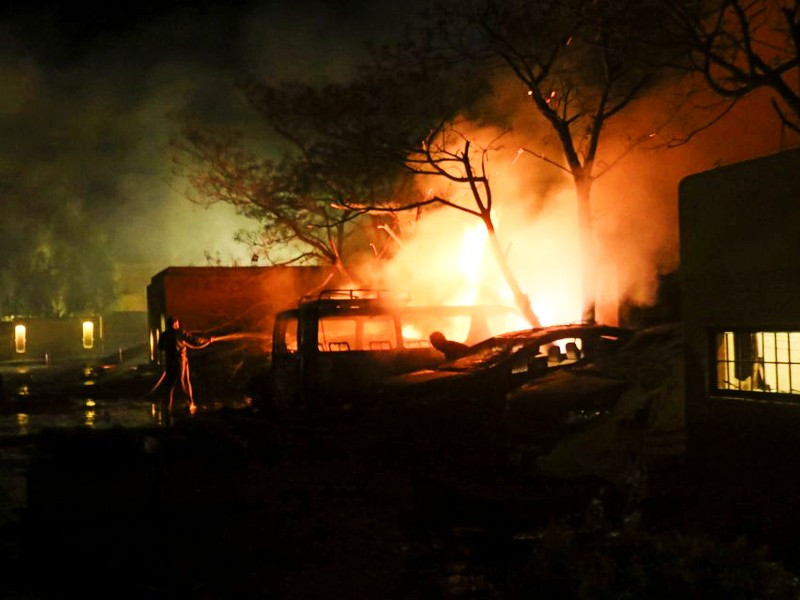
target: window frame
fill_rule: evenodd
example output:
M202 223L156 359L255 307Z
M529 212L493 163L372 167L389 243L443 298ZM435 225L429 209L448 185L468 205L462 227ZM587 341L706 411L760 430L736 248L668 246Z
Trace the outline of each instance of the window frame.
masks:
M751 327L714 327L708 329L708 374L710 396L725 396L743 399L766 401L787 401L800 404L800 325L785 327L781 326ZM752 363L753 371L746 379L737 378L740 387L725 387L725 381L721 381L721 369L740 369L743 365L737 363L736 335L755 336L754 348L761 347L761 355L754 353L751 360L744 362ZM763 377L762 384L755 389L742 386L741 382L751 379L754 375ZM778 336L785 336L787 357L784 361L778 354ZM773 336L772 361L765 356L765 336ZM725 355L720 354L720 343L726 334L732 334L731 342L725 342ZM781 390L781 379L788 375L789 381L789 391ZM777 390L766 389L770 384L770 380L774 380ZM727 356L733 348L733 358ZM761 365L759 370L755 365Z

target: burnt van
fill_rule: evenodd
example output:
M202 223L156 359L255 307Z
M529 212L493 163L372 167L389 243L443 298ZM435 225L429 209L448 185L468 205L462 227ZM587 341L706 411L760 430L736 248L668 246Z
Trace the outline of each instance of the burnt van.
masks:
M282 414L299 416L335 414L352 409L360 401L367 401L371 389L387 377L435 365L445 360L443 354L431 346L428 336L434 331L441 331L450 339L470 345L488 337L516 315L512 308L497 306L412 306L408 294L384 290L334 289L303 297L296 308L278 313L275 321L268 392L269 406Z

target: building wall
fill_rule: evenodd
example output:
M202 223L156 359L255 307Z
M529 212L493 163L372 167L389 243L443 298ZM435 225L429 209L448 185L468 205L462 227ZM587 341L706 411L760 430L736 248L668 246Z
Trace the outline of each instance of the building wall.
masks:
M158 333L163 330L166 317L172 314L180 319L183 328L201 334L217 336L232 333L251 333L270 336L276 312L295 306L299 297L322 286L330 272L329 267L171 267L154 276L147 289L149 329L155 344Z
M796 475L800 466L800 396L720 390L711 385L716 379L716 332L740 329L773 332L800 332L800 150L793 150L689 176L679 186L680 213L682 309L686 342L688 447L690 464L702 497L725 522L740 523L744 517L788 531L800 529L800 512L794 498L800 497L800 484Z
M104 353L108 355L146 345L148 337L147 332L147 313L143 310L137 311L118 311L104 314L102 322L103 344Z
M67 358L92 357L101 355L103 351L101 318L95 316L82 318L17 318L0 323L0 360L26 360L49 361ZM24 327L24 337L17 346L17 327ZM91 335L84 336L84 322L91 322Z
M723 327L800 328L800 150L794 150L700 173L684 179L679 186L680 211L682 304L687 344L695 354L704 373L708 373L708 327ZM703 388L704 394L709 392L706 378Z

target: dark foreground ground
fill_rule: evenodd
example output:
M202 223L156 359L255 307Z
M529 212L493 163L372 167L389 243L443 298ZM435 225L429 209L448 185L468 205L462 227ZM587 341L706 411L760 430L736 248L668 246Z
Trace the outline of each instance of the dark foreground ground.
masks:
M97 427L97 422L46 428L24 435L2 437L3 450L26 480L24 504L0 528L3 572L0 583L3 598L519 598L673 598L677 597L794 598L800 596L798 553L790 536L775 536L746 517L720 524L714 508L698 500L683 460L649 474L649 496L634 505L623 501L624 493L594 481L541 482L524 472L490 465L479 447L461 452L457 460L445 460L358 418L320 426L278 422L249 407L209 403L193 417L180 411L169 428L158 421ZM119 388L112 402L138 403L150 382L143 376L141 384L127 383L137 400L125 400ZM436 447L449 445L444 437Z

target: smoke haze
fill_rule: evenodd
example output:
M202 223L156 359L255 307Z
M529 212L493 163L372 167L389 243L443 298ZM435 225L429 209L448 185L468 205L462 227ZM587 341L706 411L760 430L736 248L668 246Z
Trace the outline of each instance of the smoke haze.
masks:
M204 265L209 257L224 264L250 264L250 251L233 238L238 229L253 229L254 223L237 215L231 207L220 204L204 209L190 203L183 195L187 183L175 175L169 141L178 129L169 115L185 111L211 124L253 127L253 117L236 92L236 84L247 77L312 79L346 77L364 54L365 41L397 29L401 7L377 9L372 3L303 1L284 6L278 2L212 3L175 2L104 5L76 3L62 5L35 1L22 7L7 6L0 11L0 34L5 43L0 51L0 125L2 132L0 159L0 199L7 224L46 216L65 198L78 202L92 227L107 231L107 250L117 264L153 274L170 265Z
M685 136L694 124L673 117L675 90L663 89L634 105L622 128L609 127L603 134L596 173L607 171L596 180L591 194L595 241L595 270L598 282L598 319L607 322L616 322L616 304L621 300L644 306L654 302L661 276L678 268L678 186L681 179L693 173L786 149L799 141L785 132L770 105L769 93L755 94L743 101L720 123L699 133L690 143L666 149L666 141ZM559 164L564 162L556 139L525 99L525 90L511 81L498 82L491 112L506 115L510 131L479 125L470 120L457 127L475 145L493 146L487 169L494 197L493 219L511 268L542 323L577 322L581 316L580 243L577 234L576 200L570 175L521 148L532 150ZM385 285L407 287L419 303L503 302L512 305L512 297L483 238L473 232L484 225L475 217L444 206L414 227L404 226L411 234L382 276ZM437 195L474 208L469 191L434 177L420 177L418 183L425 196ZM642 143L630 146L641 137Z
M175 2L107 6L31 3L22 8L6 7L0 15L0 34L6 42L0 52L0 198L5 226L50 215L68 199L86 215L81 221L106 232L107 251L119 266L132 265L152 274L170 265L206 265L208 255L224 264L249 264L250 252L232 239L238 229L255 227L224 204L202 209L184 198L185 181L175 175L169 143L177 128L169 115L185 110L212 124L258 127L235 91L237 82L250 75L274 84L285 77L312 81L347 78L365 56L366 41L389 39L416 10L405 5L307 0L289 4L273 2L226 4ZM653 299L659 274L675 269L678 255L677 188L681 177L713 167L773 152L797 144L780 127L765 93L748 98L721 122L684 146L670 150L637 148L594 184L593 205L599 249L597 270L617 293L643 304ZM561 162L558 140L536 116L524 92L512 82L498 83L490 108L516 133L502 136L491 164L498 234L522 286L542 314L555 314L549 306L560 304L569 317L578 308L554 299L569 293L578 277L570 180L563 172L528 154L519 155L518 148L527 147ZM387 281L436 298L460 295L456 268L444 278L432 259L451 265L460 258L451 255L478 220L446 209L422 224L384 276ZM638 103L635 116L646 127L665 120L665 105L656 98ZM600 153L610 161L629 139L630 132L610 129L603 137ZM501 132L474 123L470 134L487 143ZM480 297L503 288L496 273L486 275ZM472 256L475 265L489 274L494 269L488 256ZM422 190L440 184L420 181Z

